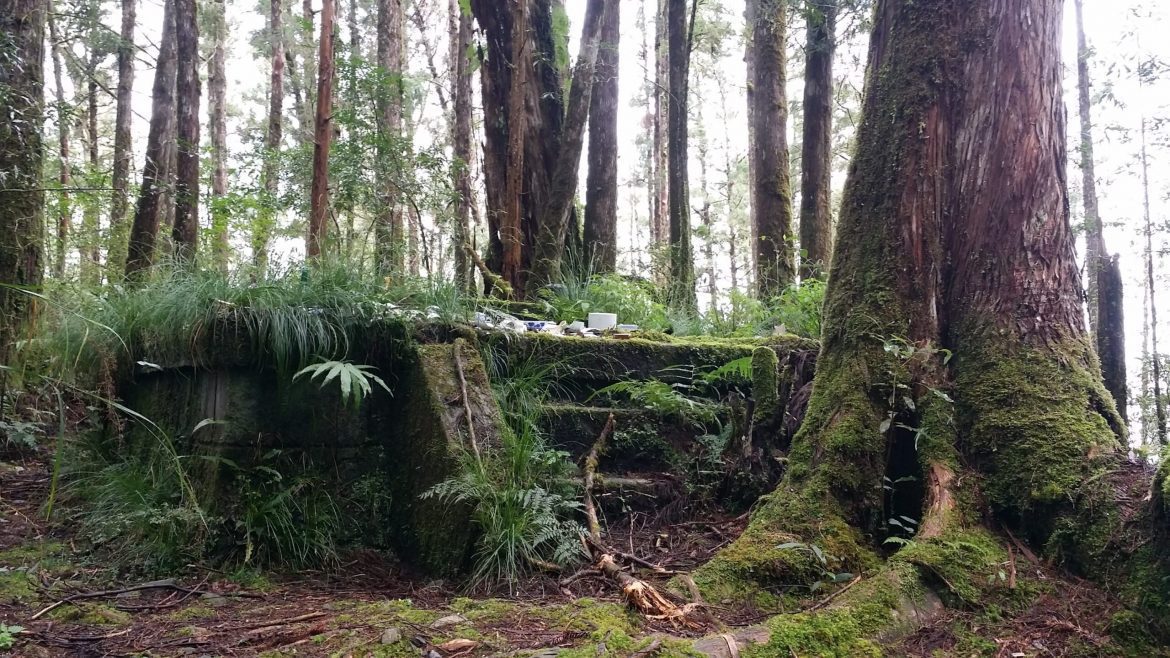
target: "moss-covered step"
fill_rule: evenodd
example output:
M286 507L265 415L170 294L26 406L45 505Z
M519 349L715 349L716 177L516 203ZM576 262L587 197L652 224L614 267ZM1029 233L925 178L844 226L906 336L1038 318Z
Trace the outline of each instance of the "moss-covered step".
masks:
M663 470L669 472L678 467L695 449L697 436L705 433L704 429L685 419L668 417L650 409L638 409L584 406L568 403L544 405L539 422L554 447L567 452L576 460L589 451L612 413L615 419L613 435L609 439L600 463L602 469L614 472L627 471Z
M674 338L658 334L655 339L631 337L627 339L587 338L536 333L510 334L491 332L482 335L481 340L508 355L509 362L514 364L532 361L542 364L556 364L560 379L597 387L622 380L658 378L668 382L688 379L696 372L714 369L741 358L750 357L755 349L762 346L770 348L782 357L793 352L803 351L815 353L818 348L817 342L791 335L784 335L758 338L716 338L712 337Z

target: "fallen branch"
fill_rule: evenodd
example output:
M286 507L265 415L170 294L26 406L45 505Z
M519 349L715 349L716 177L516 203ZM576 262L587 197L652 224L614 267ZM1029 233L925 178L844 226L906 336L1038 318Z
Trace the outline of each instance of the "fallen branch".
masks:
M600 434L587 455L584 466L584 506L588 524L589 538L600 544L601 540L600 527L595 504L592 495L600 454L604 448L607 438L614 428L614 414L610 413Z
M807 611L813 611L818 610L826 606L846 591L853 587L856 584L861 581L862 577L859 575L854 578L848 583L839 589L829 595L813 606L807 609Z
M465 413L467 427L469 435L469 442L478 463L483 460L482 459L475 435L472 412L467 389L467 384L460 356L460 351L461 341L456 341L453 349L454 361L460 384L462 401Z
M313 612L294 617L261 622L224 628L216 629L218 631L231 631L256 630L279 626L305 622L315 620L327 616L325 612Z
M513 293L511 285L500 276L490 270L490 269L470 245L464 243L462 247L472 260L473 263L480 272L493 291L498 291L500 295L503 299L512 299Z
M178 585L172 580L154 581L130 587L86 593L73 594L42 609L30 617L30 621L34 620L63 605L83 600L113 596L130 592L152 589L172 589L184 593L189 596L197 594L212 594L203 590L186 588ZM219 596L247 596L241 593L226 593Z

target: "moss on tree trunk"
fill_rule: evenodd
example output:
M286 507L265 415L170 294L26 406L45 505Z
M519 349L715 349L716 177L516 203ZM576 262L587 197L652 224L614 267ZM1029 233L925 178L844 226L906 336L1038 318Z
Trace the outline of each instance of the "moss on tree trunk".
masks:
M1027 0L1011 3L882 0L877 5L857 153L849 171L826 296L823 344L808 413L792 447L785 479L757 510L746 533L699 571L696 580L712 600L820 581L830 572L866 573L867 579L893 579L899 589L925 587L956 603L981 606L1000 594L995 583L1007 552L988 524L1007 526L1065 565L1104 582L1152 619L1164 607L1170 585L1148 504L1129 504L1122 450L1124 431L1083 327L1080 283L1068 220L1060 55L1060 0ZM850 591L821 616L808 615L806 630L839 613L859 621L853 630L828 643L791 645L801 655L852 651L855 642L898 630L898 597L862 596ZM793 633L792 619L773 622L773 634Z

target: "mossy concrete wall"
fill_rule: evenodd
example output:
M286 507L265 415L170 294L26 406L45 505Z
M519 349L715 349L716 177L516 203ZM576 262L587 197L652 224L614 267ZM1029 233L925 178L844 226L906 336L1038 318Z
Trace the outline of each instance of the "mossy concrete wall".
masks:
M352 343L350 360L374 366L391 390L391 394L376 386L360 405L343 404L336 380L324 387L306 377L294 382L291 371L280 371L239 349L233 357L196 365L141 366L118 386L124 404L151 422L131 419L126 449L157 449L160 434L171 438L181 453L198 457L189 462L200 496L212 503L235 496L243 478L258 468L279 468L287 477L308 473L329 489L343 514L344 539L356 545L392 549L426 573L445 576L460 571L468 562L474 539L469 510L420 497L427 489L457 472L460 455L471 446L467 409L478 445L485 451L500 445L501 419L482 360L470 334L430 329L406 336L396 328L375 328ZM420 342L424 340L454 340L435 343Z

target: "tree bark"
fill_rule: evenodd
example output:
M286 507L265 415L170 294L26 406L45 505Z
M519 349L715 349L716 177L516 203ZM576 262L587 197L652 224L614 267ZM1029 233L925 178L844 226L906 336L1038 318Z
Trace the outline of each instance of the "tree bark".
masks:
M101 284L100 211L98 196L90 191L83 195L82 229L79 238L80 254L80 279L85 285L96 286ZM97 97L99 89L97 71L101 57L97 50L97 43L88 45L89 51L84 72L86 87L86 101L85 128L83 132L83 143L86 148L86 176L91 179L99 176L100 166L100 155L98 131L98 102ZM94 23L90 33L91 38L97 31L98 17L96 15L89 17Z
M533 295L540 287L560 280L562 262L570 226L570 215L576 195L579 168L594 83L601 25L608 10L606 0L588 0L578 59L574 67L568 103L568 113L562 131L551 182L550 193L540 219L538 233L533 252L531 278L528 294Z
M175 0L177 59L176 96L175 103L177 116L175 213L172 233L176 262L187 264L194 260L197 251L199 232L199 169L200 127L199 114L201 87L199 74L198 21L196 0Z
M270 0L268 25L271 63L269 89L269 103L261 177L264 196L252 236L253 262L257 276L264 276L268 269L270 241L276 222L278 204L280 155L283 136L283 123L284 77L286 62L282 20L283 0Z
M453 228L455 280L460 291L470 292L472 279L471 264L465 246L471 247L472 239L470 223L471 210L474 199L471 181L472 149L472 111L471 62L469 56L472 37L472 16L462 11L458 0L451 0L449 7L451 26L450 37L450 59L452 63L452 96L453 100L452 133L453 154L456 161L454 172L454 186L457 196Z
M132 99L134 79L134 59L135 53L134 32L136 21L136 0L121 0L121 23L117 54L118 74L116 92L115 127L111 184L112 189L107 260L108 275L111 281L121 277L124 270L127 256L129 209L129 178L131 161L133 156L132 133Z
M1158 345L1158 328L1156 294L1157 289L1154 268L1153 227L1151 216L1149 193L1149 172L1147 148L1147 121L1143 115L1141 123L1140 159L1141 163L1143 191L1143 211L1146 243L1145 264L1147 305L1149 316L1149 331L1151 351L1151 376L1153 392L1154 422L1154 433L1160 446L1170 445L1170 436L1168 436L1166 404L1162 396L1162 387L1161 357Z
M53 263L54 278L63 279L68 247L69 231L72 221L72 213L71 198L68 189L71 183L69 136L70 132L68 118L71 111L65 100L62 70L61 43L56 27L56 22L50 9L48 24L55 88L56 120L58 131L58 160L59 170L58 181L62 189L58 194L55 255Z
M691 238L689 196L687 172L688 162L688 123L687 104L691 30L687 30L687 0L668 0L667 19L670 99L668 109L668 199L670 246L670 301L683 310L697 311L693 256ZM692 8L691 17L693 29L694 12Z
M318 61L317 99L315 117L315 139L310 200L311 204L306 250L307 257L311 260L317 260L321 255L328 225L329 199L329 156L332 133L332 108L334 68L333 55L335 8L335 0L323 0Z
M762 300L775 297L794 281L791 184L788 166L786 76L786 3L781 0L759 0L751 39L753 59L750 102L752 106L749 128L752 134L750 156L754 163L755 176L752 182L752 203L756 229L757 294Z
M654 270L658 284L666 284L669 273L669 264L663 262L666 248L670 245L668 183L668 134L670 99L669 78L670 74L667 29L667 0L657 0L655 19L654 102L654 127L652 152L654 197L650 229L651 241L651 255L655 265Z
M405 270L406 241L403 210L400 202L397 182L399 169L398 163L402 156L404 91L403 86L404 56L404 14L401 0L378 0L378 33L377 48L378 65L385 82L378 99L378 120L380 155L380 187L378 212L375 221L375 248L377 272L380 276L401 276Z
M617 131L619 91L620 2L609 2L601 27L600 40L596 63L594 87L590 101L588 166L584 219L584 242L586 250L586 261L597 273L610 273L616 270L617 239L618 178L617 173L618 149Z
M1082 0L1074 0L1077 31L1077 72L1078 106L1080 121L1080 165L1082 176L1082 191L1086 237L1086 273L1090 331L1097 332L1098 305L1097 300L1098 280L1102 266L1108 266L1101 260L1106 254L1096 188L1091 111L1091 85L1088 68L1090 54L1084 32Z
M801 202L799 216L799 234L801 253L801 279L822 278L828 270L831 246L831 186L833 70L837 0L810 0L805 3L806 21L806 52L803 101L803 123L801 149Z
M508 131L507 136L504 208L499 233L502 249L501 276L511 285L515 295L522 295L524 290L524 279L522 269L523 225L522 210L522 198L524 178L525 138L527 111L525 103L527 81L531 67L528 59L530 52L526 46L529 40L520 33L528 24L528 0L513 0L511 46L512 77L508 91L507 110Z
M1060 52L1061 0L878 0L861 123L846 187L825 301L823 338L808 413L792 445L781 495L769 497L758 509L747 531L695 579L722 577L790 584L815 578L811 560L777 549L778 537L833 547L838 570L860 572L881 563L874 544L897 532L886 521L900 514L916 519L919 530L882 572L896 583L912 580L919 587L948 587L961 597L979 593L978 583L959 591L951 580L964 574L992 572L1006 552L982 524L990 516L1076 571L1090 575L1142 605L1147 595L1166 600L1164 540L1142 541L1166 530L1150 522L1157 509L1145 501L1149 480L1126 483L1118 474L1140 472L1125 462L1123 425L1102 382L1084 326L1080 281L1068 211ZM986 561L976 568L945 551L956 542L974 540L988 547ZM836 606L858 600L846 594Z
M210 211L212 235L212 261L215 268L222 273L227 274L230 254L229 235L229 211L223 206L227 192L227 131L226 127L227 101L226 59L225 44L227 38L226 5L224 0L215 0L213 8L214 42L212 53L208 64L209 106L209 118L211 125L211 154L212 162Z
M0 106L0 170L6 174L0 185L0 284L0 327L0 363L11 363L12 344L30 313L30 297L16 288L37 288L42 282L42 243L44 206L42 133L44 82L44 39L47 4L45 0L0 0L0 33L7 37L7 45L0 57L0 86L6 99Z
M166 190L169 165L173 146L167 142L175 121L175 92L177 65L177 47L175 33L174 0L166 0L164 4L162 33L152 89L152 109L140 190L130 234L126 271L127 278L134 280L141 279L154 262L156 245L161 217L161 201Z

